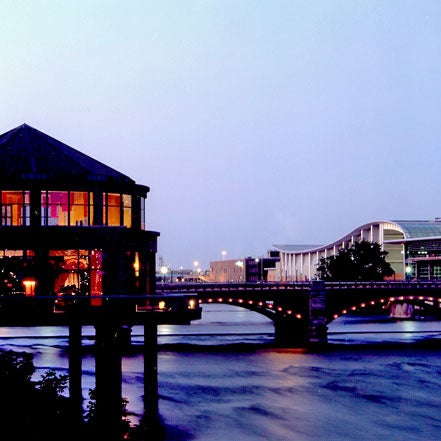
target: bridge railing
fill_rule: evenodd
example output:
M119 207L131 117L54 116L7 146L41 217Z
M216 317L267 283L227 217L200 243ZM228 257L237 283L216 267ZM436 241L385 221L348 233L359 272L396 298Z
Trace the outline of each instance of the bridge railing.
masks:
M325 287L328 289L337 289L358 288L363 289L367 288L382 289L396 288L401 289L410 288L408 289L429 288L441 288L441 280L402 280L400 281L392 281L370 282L362 282L358 281L352 282L325 282Z
M255 292L271 290L273 291L280 290L301 290L310 289L313 281L293 282L280 281L280 282L236 283L232 282L206 283L208 282L192 283L179 282L175 283L157 283L157 293L161 294L172 293L210 293L236 291L251 291ZM380 289L397 288L401 289L410 288L414 289L423 288L441 288L441 280L402 280L398 281L364 282L359 281L347 282L325 282L325 288L333 290L338 289L371 289L369 288Z
M182 292L207 292L250 291L282 290L291 289L309 289L311 282L260 282L254 283L250 282L246 283L222 282L216 283L208 283L204 282L198 283L188 283L179 282L175 283L158 283L156 289L157 293Z
M70 295L66 294L61 296L34 296L8 295L0 296L0 315L4 315L10 313L28 315L41 315L55 313L62 313L74 310L86 313L97 309L101 307L114 308L119 308L123 311L128 312L157 312L168 311L177 312L187 310L195 310L199 308L197 297L194 295L185 294L129 295L110 295L106 296L102 295L96 296Z

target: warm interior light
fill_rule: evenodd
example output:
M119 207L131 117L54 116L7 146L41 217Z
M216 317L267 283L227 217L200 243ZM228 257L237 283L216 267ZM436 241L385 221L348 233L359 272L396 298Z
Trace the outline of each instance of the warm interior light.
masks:
M158 304L158 308L161 310L165 309L165 301L160 301Z
M25 295L28 296L34 296L35 294L36 280L33 278L26 278L28 279L24 279L23 282L22 282L25 289Z
M135 277L139 277L140 264L139 261L139 253L137 252L135 252L135 258L133 266L135 273Z

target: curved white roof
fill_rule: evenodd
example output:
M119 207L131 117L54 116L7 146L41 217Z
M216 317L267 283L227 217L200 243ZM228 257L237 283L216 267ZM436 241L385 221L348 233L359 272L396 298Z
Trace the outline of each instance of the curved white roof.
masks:
M359 227L343 237L325 246L317 245L273 245L276 250L287 253L297 253L314 252L319 251L325 248L329 248L348 241L361 230L369 229L372 226L376 226L382 224L384 229L386 229L398 231L403 234L404 239L411 239L439 237L441 236L441 219L434 220L398 220L386 221L388 220L370 222Z

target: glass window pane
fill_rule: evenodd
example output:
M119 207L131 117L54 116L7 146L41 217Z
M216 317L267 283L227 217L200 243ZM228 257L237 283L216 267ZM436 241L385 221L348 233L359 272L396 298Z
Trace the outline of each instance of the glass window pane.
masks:
M46 192L42 192L42 222L44 225L55 226L57 225L61 226L68 225L68 192L64 191L50 191Z
M132 196L130 195L124 194L122 195L123 201L123 207L131 207L132 205Z
M129 229L132 225L132 199L131 195L123 195L123 226L129 227Z
M29 191L2 191L1 202L2 225L18 226L29 225L29 216L30 212L29 199L30 201Z
M141 225L141 229L144 230L145 230L145 198L141 197L141 201L140 202L141 206L140 209Z
M70 204L70 226L85 226L89 225L89 192L70 192L69 200Z
M101 296L103 293L103 283L102 276L103 278L102 263L102 250L95 249L90 251L90 296ZM92 305L100 306L100 299L94 298L92 301Z
M89 221L88 225L94 225L93 218L94 220L94 209L93 200L94 200L92 191L89 194Z
M108 193L107 196L107 220L106 224L109 226L120 226L121 224L120 214L121 206L121 194L116 194Z
M51 282L55 293L59 295L102 295L102 250L74 250L49 250L49 260L51 267L53 278Z

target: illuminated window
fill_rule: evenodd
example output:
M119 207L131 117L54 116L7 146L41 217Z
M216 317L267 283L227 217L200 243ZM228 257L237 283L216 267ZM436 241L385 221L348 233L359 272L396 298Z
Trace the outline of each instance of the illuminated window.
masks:
M124 194L123 196L122 194L123 210L123 225L130 228L132 225L132 197L133 196Z
M104 214L105 224L109 226L120 226L121 224L120 212L121 212L121 194L107 193L104 198Z
M53 226L64 226L69 225L68 220L68 191L48 191L46 192L42 192L41 198L42 216L42 225Z
M29 277L33 272L33 252L28 250L6 250L2 249L0 252L0 271L1 275L0 282L0 296L22 294L30 295L35 294L36 280L33 276L32 278L34 282L33 284ZM28 282L26 287L25 281Z
M42 191L41 196L41 202L42 212L41 224L48 226L87 226L92 224L93 214L92 193L72 191L73 192L61 191Z
M141 197L140 200L140 211L141 229L144 230L145 230L145 198Z
M103 292L103 254L101 249L80 249L58 250L52 249L48 251L47 271L42 275L40 263L35 260L35 254L33 250L8 250L0 249L0 272L2 276L0 280L0 295L19 294L34 295L39 286L45 286L44 295L52 294L61 295L86 295L101 296Z
M103 273L102 268L102 254L103 254L101 250L91 250L90 253L90 294L93 296L98 296L103 294L103 288L102 277Z
M69 197L69 224L72 226L87 226L93 223L91 221L93 218L93 206L91 202L93 200L92 195L87 192L70 192Z
M2 225L5 226L27 226L31 223L29 222L30 208L30 191L1 191L1 203Z
M126 194L108 193L103 195L103 217L105 225L110 226L121 226L132 227L132 196Z
M0 258L7 257L23 257L25 253L24 252L23 250L0 250Z
M53 291L57 294L86 295L102 295L102 250L49 250L49 260L52 272L55 277L53 281Z

